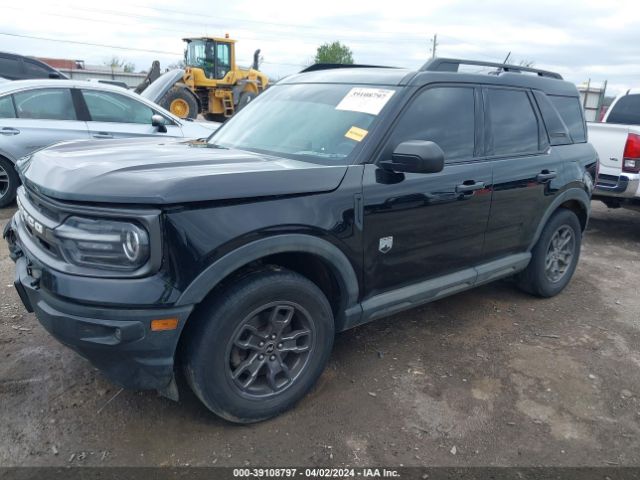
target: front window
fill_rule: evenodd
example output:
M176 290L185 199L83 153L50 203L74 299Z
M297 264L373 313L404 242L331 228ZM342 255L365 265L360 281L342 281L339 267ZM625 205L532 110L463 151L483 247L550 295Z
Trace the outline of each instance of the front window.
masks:
M187 66L193 67L204 68L207 62L206 47L206 42L203 40L193 40L188 42L185 54L185 62Z
M380 112L396 92L394 87L359 87L341 84L299 84L274 86L248 105L209 138L209 145L221 148L232 148L327 164L347 163L351 154L359 143L365 141Z
M142 103L125 96L111 92L94 90L81 90L92 121L102 122L121 123L151 124L154 111Z

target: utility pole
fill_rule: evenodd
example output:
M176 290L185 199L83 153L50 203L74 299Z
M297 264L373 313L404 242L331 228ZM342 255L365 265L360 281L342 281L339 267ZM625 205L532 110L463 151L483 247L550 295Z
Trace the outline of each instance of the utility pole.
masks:
M434 34L434 35L431 41L432 46L431 48L432 58L435 58L438 44L437 39L437 34Z

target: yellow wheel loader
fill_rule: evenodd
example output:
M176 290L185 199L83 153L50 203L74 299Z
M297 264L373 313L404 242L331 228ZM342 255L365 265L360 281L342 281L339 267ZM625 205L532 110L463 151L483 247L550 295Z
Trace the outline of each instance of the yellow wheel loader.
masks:
M258 70L260 50L256 50L251 68L239 68L236 64L235 40L215 37L183 38L187 45L185 52L185 69L176 69L159 76L159 68L152 68L144 82L135 90L179 117L195 119L200 112L208 120L223 121L245 106L268 86L268 77Z

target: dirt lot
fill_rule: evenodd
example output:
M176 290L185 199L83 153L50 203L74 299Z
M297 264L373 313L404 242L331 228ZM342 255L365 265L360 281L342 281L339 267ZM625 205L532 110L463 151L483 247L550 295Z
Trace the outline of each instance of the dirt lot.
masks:
M567 290L555 299L541 300L524 295L506 281L486 286L339 335L329 366L314 392L286 415L259 425L240 427L225 423L207 412L190 393L177 404L150 392L118 391L84 360L57 343L40 327L33 315L25 313L12 287L13 267L3 241L0 252L0 465L315 465L563 465L640 465L640 215L629 211L609 210L596 203L576 276ZM13 209L0 210L0 226L7 221Z

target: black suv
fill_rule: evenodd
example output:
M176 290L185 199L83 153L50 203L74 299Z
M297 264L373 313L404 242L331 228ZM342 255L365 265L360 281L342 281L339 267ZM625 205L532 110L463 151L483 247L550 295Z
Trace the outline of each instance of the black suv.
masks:
M15 54L10 53L0 52L0 77L10 80L39 79L39 78L62 79L68 79L65 75L43 62L36 59Z
M190 386L209 409L230 421L253 423L287 410L311 388L327 362L336 332L504 277L514 276L525 291L546 298L557 294L567 285L575 270L588 217L597 161L595 150L583 139L573 139L566 125L585 125L576 88L554 73L512 66L435 58L418 71L388 68L313 68L279 82L203 142L137 139L64 143L25 157L18 166L23 184L18 193L19 211L4 231L17 270L15 286L24 303L51 334L93 362L115 382L129 388L154 389L177 400L176 366L180 364ZM457 72L462 63L491 70L488 74ZM575 109L556 109L557 101L574 103Z

